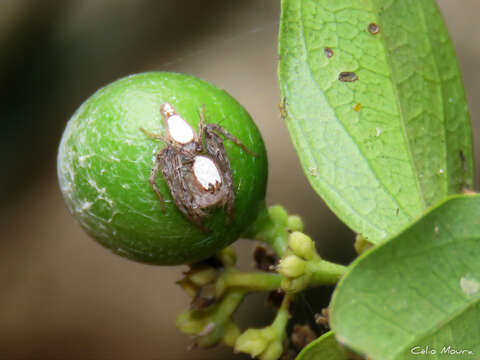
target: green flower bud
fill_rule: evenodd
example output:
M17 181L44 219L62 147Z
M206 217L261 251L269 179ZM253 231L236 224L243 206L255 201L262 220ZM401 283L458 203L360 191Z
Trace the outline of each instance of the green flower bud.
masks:
M286 224L287 223L288 215L287 211L281 206L279 205L273 205L275 206L271 206L268 210L269 215L275 223L282 223Z
M283 327L278 327L275 323L262 329L249 329L239 336L235 344L234 351L248 353L253 357L257 357L261 360L278 360L282 354L283 350L282 340L284 336L285 330Z
M275 341L271 343L270 344L260 356L260 360L279 360L283 352L283 346L281 342L282 341Z
M222 340L222 343L227 346L234 347L237 340L240 334L240 330L238 326L234 323L232 321L228 321L226 324Z
M303 233L299 232L294 232L289 235L288 241L288 245L293 252L298 256L304 259L309 260L313 259L316 254L315 244L311 238Z
M198 312L189 310L188 310L179 314L176 321L176 325L178 329L185 333L190 334L197 334L201 332L205 329L208 324L213 323L212 318L207 316L201 317L203 316L198 316Z
M215 268L208 266L200 265L192 267L189 271L185 273L185 276L194 284L198 287L201 287L209 283L214 281L218 276L218 272Z
M248 329L242 334L238 338L235 345L235 352L242 352L250 354L253 358L259 355L266 349L269 344L268 338L264 338L263 329Z
M199 288L187 277L185 277L180 280L176 282L187 294L189 297L194 298L196 295Z
M236 260L237 260L235 251L233 247L229 246L221 250L217 255L217 256L222 263L225 267L232 267L236 264Z
M300 276L304 274L305 270L306 262L301 259L297 256L293 255L289 255L280 260L278 267L278 272L283 275L289 278L295 278Z
M360 234L357 234L355 239L354 248L358 255L359 254L360 255L361 254L370 248L374 245L373 243L369 242L367 238Z
M302 232L304 228L303 222L300 216L296 215L289 215L287 221L287 227L292 231L297 231Z

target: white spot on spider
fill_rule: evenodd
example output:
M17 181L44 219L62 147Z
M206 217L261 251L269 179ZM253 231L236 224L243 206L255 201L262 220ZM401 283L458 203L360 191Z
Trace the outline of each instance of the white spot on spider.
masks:
M173 140L180 143L185 144L191 142L194 138L194 132L192 128L181 116L177 115L171 115L167 120L169 132Z
M439 173L442 174L444 174L445 170L444 172L444 169L439 169Z
M199 182L205 190L209 190L210 186L215 186L217 183L221 185L221 177L218 169L214 162L209 158L205 156L196 156L193 166L193 170L196 177Z

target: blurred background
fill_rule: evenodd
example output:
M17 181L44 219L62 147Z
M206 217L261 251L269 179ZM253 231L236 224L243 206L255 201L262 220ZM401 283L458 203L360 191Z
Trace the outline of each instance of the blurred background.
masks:
M347 263L353 258L353 234L340 223L310 188L302 172L278 109L279 93L276 77L277 54L276 50L279 10L279 0L207 1L165 0L82 0L0 0L0 102L1 110L0 153L3 159L0 174L0 275L0 359L93 359L154 359L175 360L248 359L243 355L234 355L229 348L187 350L191 339L174 328L176 314L188 307L189 300L175 283L187 267L157 267L134 263L114 255L87 237L69 214L59 192L56 175L56 150L65 124L77 107L98 88L124 75L152 70L185 72L205 79L226 90L245 106L257 123L264 137L269 156L269 183L267 200L269 204L279 203L304 218L307 232L316 240L320 253L329 260ZM461 66L477 140L480 135L480 71L479 22L480 3L476 0L438 0L451 33ZM264 295L253 295L236 315L242 325L259 326L267 325L274 313L265 305ZM303 321L328 304L330 289L319 289L307 294L299 306L299 318ZM242 266L251 266L253 244L245 241L237 245Z

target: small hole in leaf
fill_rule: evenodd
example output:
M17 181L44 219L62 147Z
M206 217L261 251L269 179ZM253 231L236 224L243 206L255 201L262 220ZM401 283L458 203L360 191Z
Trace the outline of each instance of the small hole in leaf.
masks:
M339 80L343 82L353 82L358 80L358 76L353 72L341 72L338 77Z
M380 31L380 27L375 23L370 23L368 26L368 31L373 35L375 35L379 33Z
M324 49L324 53L327 58L331 58L334 54L332 49L328 47L325 47Z

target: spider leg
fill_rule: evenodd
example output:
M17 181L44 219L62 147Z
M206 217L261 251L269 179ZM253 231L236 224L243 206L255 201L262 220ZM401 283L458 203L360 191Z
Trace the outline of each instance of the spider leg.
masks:
M153 139L160 140L167 142L165 136L159 134L155 134L150 132L143 128L140 128L141 131L147 136Z
M200 121L198 125L197 136L197 141L201 141L201 138L203 134L205 126L205 105L202 105L200 113Z
M185 192L182 194L177 194L174 198L175 204L176 202L177 207L183 215L187 218L195 225L204 232L208 232L208 229L203 226L202 220L202 216L207 215L200 209L192 209L193 202L191 198L187 197L189 195ZM180 197L183 195L182 199Z
M188 211L188 217L199 229L205 233L209 233L209 229L204 226L202 220L202 215L199 214L204 212L197 213L193 211Z
M195 198L190 192L190 186L187 174L183 174L177 178L181 184L181 187L185 190L182 203L179 208L186 216L189 220L193 222L199 229L205 233L209 233L209 229L204 226L202 220L208 213L198 206L196 202ZM190 171L185 169L190 167L189 164L193 162L193 158L184 158L183 161L184 166L182 167L182 171Z
M242 143L235 137L229 132L218 124L207 124L204 131L213 131L219 133L234 143L242 149L247 153L253 156L257 157L258 155L254 152L250 150Z
M226 190L226 195L222 201L222 208L223 206L227 215L226 221L227 223L234 218L235 193L233 187L233 178L229 160L224 147L222 138L210 128L208 124L204 132L205 146L205 150L215 161L215 162L221 171L223 179L222 187Z
M151 173L149 178L149 182L151 185L153 189L161 204L162 210L165 214L165 209L164 200L155 181L157 175L163 163L164 153L164 149L157 154L154 166L151 170Z
M230 222L231 221L235 219L235 206L234 208L235 202L235 196L234 192L232 188L230 188L228 192L227 200L225 206L225 211L227 215L226 219L226 223L229 224Z
M194 208L194 201L187 190L182 194L177 194L174 199L178 209L195 225L202 231L207 234L210 231L203 225L202 218L208 214L200 208ZM186 183L185 185L182 180L182 188L186 187Z

